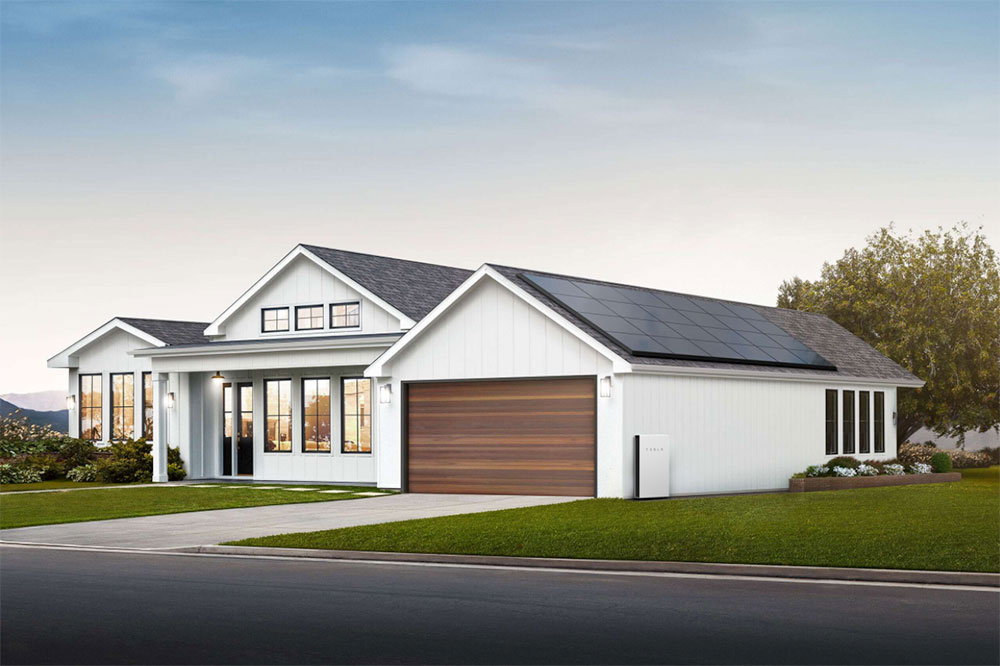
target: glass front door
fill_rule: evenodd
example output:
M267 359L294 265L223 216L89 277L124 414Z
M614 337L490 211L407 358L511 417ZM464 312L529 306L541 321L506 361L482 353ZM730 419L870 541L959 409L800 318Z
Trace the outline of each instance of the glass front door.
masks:
M251 383L240 383L235 386L227 382L223 387L223 426L222 449L222 474L227 477L234 474L233 465L234 457L236 462L236 475L252 475L254 471L253 456L253 388Z

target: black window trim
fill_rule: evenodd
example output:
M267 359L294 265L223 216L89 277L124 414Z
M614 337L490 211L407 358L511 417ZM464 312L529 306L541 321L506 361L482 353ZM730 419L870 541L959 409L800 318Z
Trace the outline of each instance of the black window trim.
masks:
M362 308L361 301L357 299L348 300L329 303L328 309L329 319L329 328L332 330L357 330L361 328L362 320ZM337 306L342 306L345 305L358 305L358 311L357 316L359 322L355 325L335 326L333 308Z
M78 434L80 439L85 439L92 442L104 442L103 436L105 432L104 428L103 411L104 402L103 379L103 373L78 373ZM84 377L98 377L101 390L101 403L99 410L101 417L101 432L97 438L85 438L82 423L82 418L84 409L83 402L83 392L82 383ZM86 409L92 410L93 406Z
M301 453L311 455L319 454L324 455L332 455L333 451L333 426L332 419L330 419L330 436L329 449L325 451L318 450L314 451L309 451L305 449L306 443L305 431L306 425L305 394L305 382L325 380L329 385L329 396L332 402L333 394L333 384L331 376L304 376L300 378L300 408L301 416L300 420L301 430L301 440L300 445Z
M323 313L323 306L321 302L317 304L305 305L300 305L294 306L295 331L311 331L324 330L326 322L322 321ZM321 320L320 325L316 327L299 327L299 310L307 308L319 308Z
M374 455L374 444L373 440L374 430L374 407L370 406L369 418L370 422L370 451L360 451L360 422L359 425L358 434L357 451L346 451L344 447L346 440L346 427L344 403L344 386L346 381L368 379L369 383L369 392L374 393L372 390L373 385L371 379L363 376L340 376L340 393L339 397L340 409L340 422L341 442L340 453L346 455Z
M111 428L109 442L120 442L129 439L134 439L136 434L135 419L135 373L134 372L119 372L109 373L109 388L111 412L111 417L110 422ZM131 405L122 405L121 409L131 409L133 423L131 437L115 439L115 411L117 406L115 400L114 379L119 376L126 377L132 377Z
M292 424L294 420L294 405L292 401L291 391L293 382L291 377L267 377L263 379L264 419L263 453L266 455L273 454L289 454L294 453L294 441L291 442L288 450L283 450L277 449L269 451L267 449L269 432L268 389L268 383L272 382L289 381L289 404L291 412L288 416L290 421L289 426L289 431L290 437L293 433ZM279 419L279 432L281 414L274 415Z
M260 311L260 330L262 334L285 333L291 331L291 324L290 317L291 314L289 306L276 306L274 307L263 307ZM285 329L276 329L271 331L265 330L265 312L284 310L289 316L286 317L287 325Z

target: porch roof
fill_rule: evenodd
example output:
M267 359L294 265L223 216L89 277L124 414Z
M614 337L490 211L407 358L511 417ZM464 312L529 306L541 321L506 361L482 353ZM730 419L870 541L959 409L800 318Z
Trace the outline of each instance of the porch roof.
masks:
M371 348L387 348L402 336L402 332L387 333L291 337L224 341L174 345L167 347L153 347L136 349L130 352L133 356L162 358L195 356L204 355L295 351Z

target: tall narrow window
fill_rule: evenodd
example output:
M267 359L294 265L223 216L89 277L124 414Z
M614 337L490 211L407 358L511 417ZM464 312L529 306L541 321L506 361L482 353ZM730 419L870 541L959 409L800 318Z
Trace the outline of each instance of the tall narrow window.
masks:
M331 452L330 411L330 379L325 378L317 379L302 379L303 437L302 442L303 452Z
M81 374L79 378L80 407L79 412L80 424L79 428L80 438L93 441L102 441L102 374Z
M364 378L342 378L342 453L371 453L371 380Z
M330 328L334 329L339 328L355 328L360 326L360 302L351 302L349 303L332 304L330 307Z
M150 441L154 438L153 423L153 393L152 372L142 372L143 411L142 436L145 440Z
M265 308L261 310L261 328L262 332L272 332L289 331L289 308L284 307L278 308Z
M134 438L134 373L114 373L109 376L111 380L112 414L112 440L119 441Z
M828 389L825 393L826 410L825 421L825 449L826 455L837 455L838 451L837 430L837 414L838 410L837 399L837 391L833 389Z
M323 318L323 308L321 304L314 306L299 306L295 308L296 316L296 330L314 330L323 329L324 325Z
M870 414L869 391L859 391L858 418L859 425L858 452L862 454L866 454L870 453Z
M855 451L855 421L854 400L855 398L853 390L845 390L842 392L843 398L843 454L853 454Z
M224 383L223 388L223 432L222 453L223 475L228 476L232 474L233 413L233 387L231 383Z
M874 453L885 453L885 431L884 418L885 407L884 392L876 391L874 394Z
M265 407L266 429L265 452L292 452L291 426L292 414L290 393L291 379L270 379L265 381Z

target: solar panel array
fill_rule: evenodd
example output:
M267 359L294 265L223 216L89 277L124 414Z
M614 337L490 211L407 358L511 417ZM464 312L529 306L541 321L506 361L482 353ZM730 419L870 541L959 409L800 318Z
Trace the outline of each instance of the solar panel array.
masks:
M521 276L637 356L723 361L750 364L814 368L834 370L835 366L751 307L690 296L684 296L629 287L602 285L576 280L525 273Z

